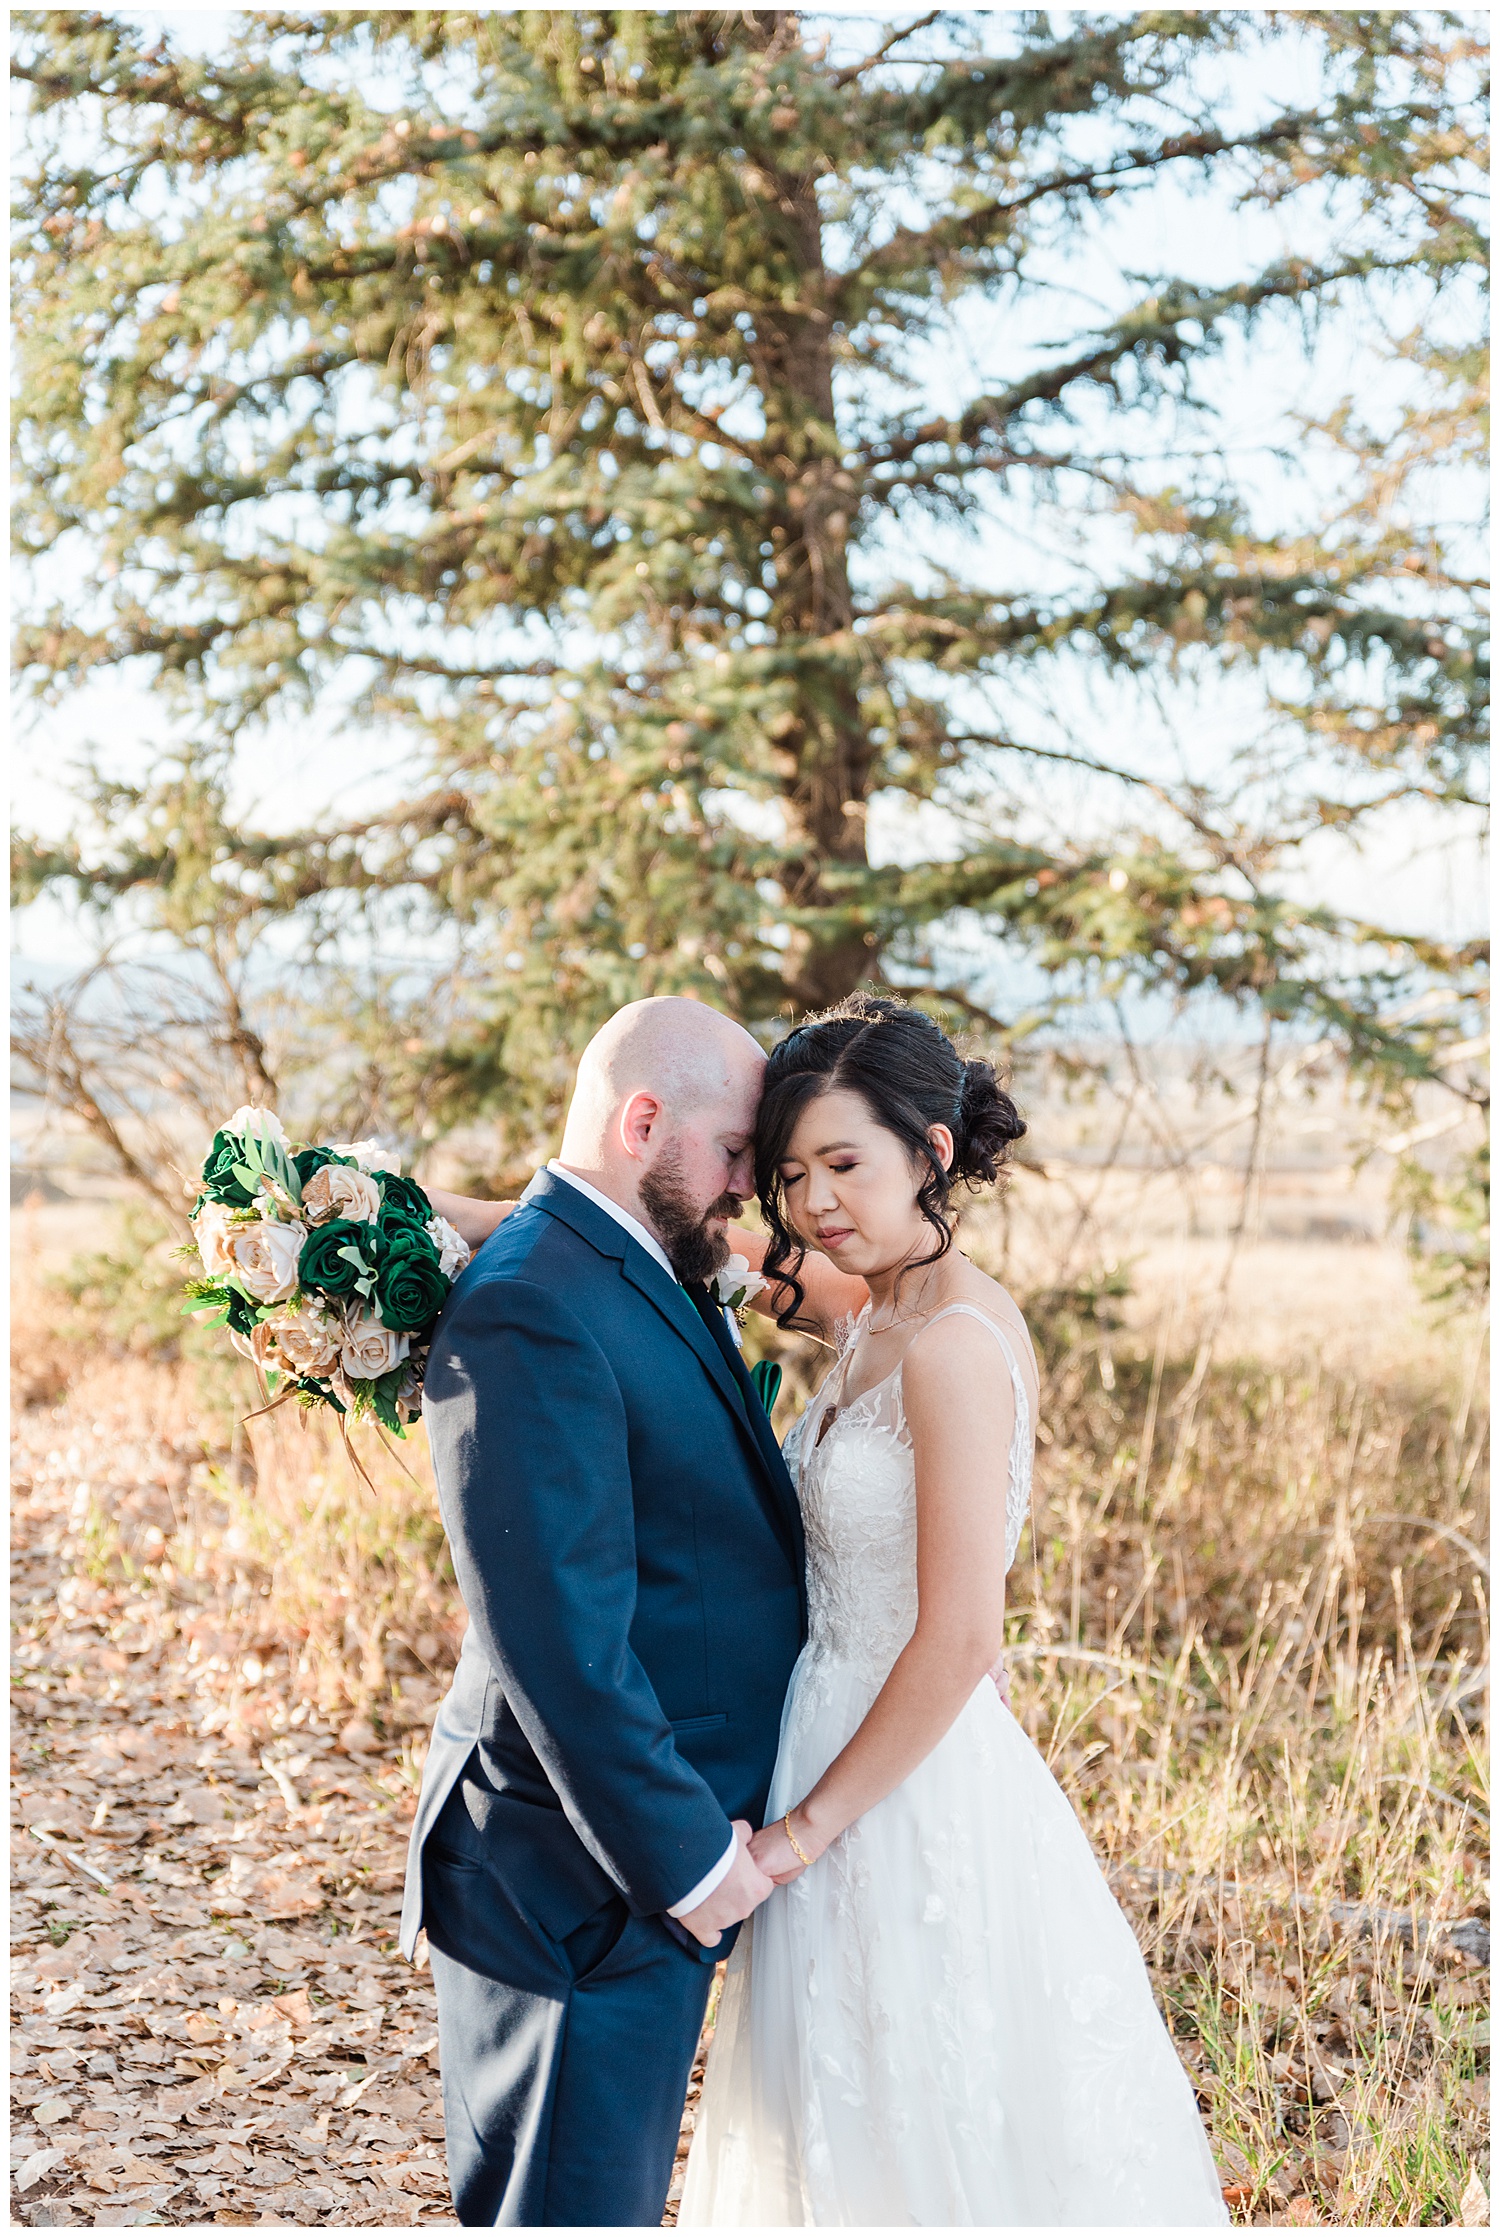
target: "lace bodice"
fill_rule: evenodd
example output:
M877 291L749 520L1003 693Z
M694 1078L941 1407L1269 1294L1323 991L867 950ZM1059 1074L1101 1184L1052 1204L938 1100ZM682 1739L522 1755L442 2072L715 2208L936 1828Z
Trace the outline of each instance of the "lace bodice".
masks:
M841 1392L861 1323L856 1322L829 1376L785 1440L784 1454L800 1496L807 1550L810 1648L862 1666L883 1679L915 1627L917 1608L915 1460L902 1397L902 1366L840 1408ZM979 1321L995 1337L1008 1365L1016 1407L1006 1491L1004 1558L1007 1571L1014 1557L1030 1502L1032 1433L1028 1396L1011 1343L993 1319L976 1306L961 1302L943 1308L928 1325L960 1312ZM819 1441L819 1429L835 1409L836 1414Z

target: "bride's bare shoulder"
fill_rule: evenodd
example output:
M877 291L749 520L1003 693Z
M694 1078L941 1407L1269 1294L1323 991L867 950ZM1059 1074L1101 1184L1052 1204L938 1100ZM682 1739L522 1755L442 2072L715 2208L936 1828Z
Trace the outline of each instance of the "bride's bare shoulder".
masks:
M970 1261L964 1261L960 1285L952 1301L973 1304L983 1311L1019 1340L1021 1364L1024 1370L1029 1368L1033 1382L1039 1378L1039 1371L1034 1345L1024 1314L1013 1296L1003 1284L977 1267Z
M1001 1307L1002 1292L992 1284L993 1295L968 1291L949 1295L914 1334L902 1355L902 1394L908 1426L919 1457L929 1439L940 1449L952 1450L955 1440L975 1449L1005 1450L1015 1406L1013 1381L1000 1356L997 1336L1010 1352L1027 1393L1029 1408L1035 1408L1036 1396L1028 1342L1018 1315Z

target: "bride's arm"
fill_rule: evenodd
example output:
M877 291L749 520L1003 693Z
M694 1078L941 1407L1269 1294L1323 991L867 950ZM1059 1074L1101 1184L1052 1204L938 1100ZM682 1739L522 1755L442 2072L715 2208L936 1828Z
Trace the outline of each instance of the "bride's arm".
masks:
M844 1275L823 1255L809 1251L798 1271L798 1280L805 1294L794 1326L831 1340L839 1321L857 1315L869 1301L867 1285L857 1277ZM761 1271L770 1239L763 1233L731 1225L727 1232L731 1250L746 1259L753 1270ZM752 1309L773 1318L791 1302L792 1292L779 1282L772 1282L749 1302Z
M778 1882L793 1878L848 1826L902 1783L942 1739L999 1656L1003 1642L1005 1513L1014 1401L1007 1377L997 1373L994 1341L976 1325L949 1320L941 1341L916 1339L903 1364L903 1398L916 1459L918 1617L914 1631L857 1732L809 1793L789 1814L800 1860L782 1822L762 1829L750 1844L756 1863Z
M812 1252L805 1260L798 1276L806 1295L796 1325L830 1337L841 1318L855 1316L869 1300L865 1282L842 1274L825 1258ZM516 1207L516 1200L483 1200L429 1186L426 1192L435 1212L449 1222L475 1251ZM759 1272L768 1246L765 1234L733 1226L727 1231L731 1247ZM781 1284L771 1284L754 1301L754 1309L773 1316L791 1295Z
M454 1227L473 1251L477 1249L516 1207L516 1200L480 1200L429 1186L425 1191L436 1213Z

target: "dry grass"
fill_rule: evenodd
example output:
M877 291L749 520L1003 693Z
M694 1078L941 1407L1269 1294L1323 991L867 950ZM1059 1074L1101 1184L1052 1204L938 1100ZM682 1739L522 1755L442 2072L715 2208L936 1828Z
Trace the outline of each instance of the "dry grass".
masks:
M1077 1359L1052 1371L1052 1422L1071 1427L1045 1454L1029 1564L1018 1573L1012 1620L1022 1715L1112 1866L1210 2114L1220 2163L1245 2216L1301 2206L1301 2218L1393 2226L1453 2222L1484 2144L1482 2086L1489 2055L1477 1937L1428 1935L1428 1924L1487 1913L1485 1759L1480 1736L1488 1620L1482 1577L1463 1544L1476 1531L1471 1427L1434 1400L1321 1376L1228 1370L1205 1381L1192 1414L1179 1404L1189 1376L1124 1361L1110 1397ZM1154 1392L1166 1455L1153 1476L1141 1434Z
M1405 2227L1485 2220L1487 2030L1477 1922L1486 1921L1484 1434L1475 1328L1414 1321L1396 1253L1382 1253L1382 1289L1345 1276L1342 1245L1322 1246L1323 1291L1347 1299L1321 1359L1308 1350L1303 1322L1236 1364L1233 1339L1254 1321L1236 1300L1213 1364L1195 1354L1198 1306L1180 1282L1102 1322L1056 1285L1039 1314L1047 1372L1034 1520L1012 1578L1012 1678L1018 1711L1073 1799L1136 1925L1184 2057L1197 2080L1237 2220ZM133 1392L142 1420L202 1455L159 1499L93 1517L96 1562L201 1631L204 1707L229 1735L264 1744L293 1722L378 1745L416 1781L426 1723L462 1630L418 1434L398 1459L364 1441L373 1492L352 1472L334 1436L283 1411L231 1433L249 1388L205 1387L192 1360L87 1353L75 1325L20 1394L45 1407L67 1381L77 1405L100 1374ZM788 1404L805 1391L817 1359L789 1348ZM33 1296L18 1324L35 1330L68 1315ZM1308 1286L1290 1244L1279 1263L1290 1295ZM1206 1296L1220 1277L1222 1251L1202 1262ZM1267 1312L1265 1251L1253 1263Z

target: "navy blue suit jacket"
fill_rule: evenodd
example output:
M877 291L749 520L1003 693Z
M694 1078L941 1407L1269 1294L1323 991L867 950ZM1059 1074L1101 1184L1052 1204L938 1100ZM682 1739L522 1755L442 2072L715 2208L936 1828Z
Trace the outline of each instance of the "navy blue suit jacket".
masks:
M618 1892L638 1916L667 1912L709 1872L729 1845L732 1816L760 1824L776 1755L784 1696L805 1629L802 1534L796 1496L764 1411L717 1311L698 1312L692 1299L616 1221L567 1183L543 1172L457 1281L432 1339L423 1408L448 1540L470 1624L453 1685L436 1718L411 1845L401 1937L408 1956L422 1922L422 1844L475 1750L485 1778L475 1799L487 1862L509 1899L553 1937L561 1939Z

